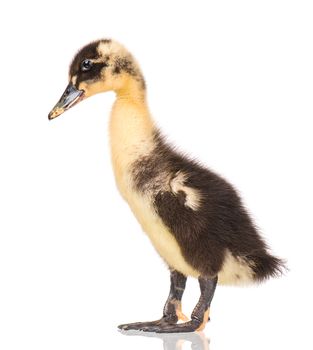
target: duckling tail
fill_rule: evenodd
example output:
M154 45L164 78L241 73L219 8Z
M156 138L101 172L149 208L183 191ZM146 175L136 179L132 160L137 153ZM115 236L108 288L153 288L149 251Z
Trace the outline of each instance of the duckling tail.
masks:
M254 279L259 282L266 280L272 277L279 277L288 271L285 260L279 258L274 256L267 252L263 252L263 254L250 256L249 260L253 261L252 269L254 270Z

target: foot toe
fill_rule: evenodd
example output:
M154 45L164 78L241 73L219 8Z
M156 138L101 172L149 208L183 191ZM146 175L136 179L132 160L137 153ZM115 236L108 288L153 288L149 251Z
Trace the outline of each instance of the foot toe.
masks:
M148 332L152 332L155 330L151 330L161 325L170 324L163 319L159 319L159 320L147 322L140 322L125 324L119 325L118 328L124 331L133 330L144 331Z
M156 333L186 333L193 332L197 330L199 326L199 323L195 321L192 320L184 323L173 325L167 325L163 327L160 327L157 331L156 329Z

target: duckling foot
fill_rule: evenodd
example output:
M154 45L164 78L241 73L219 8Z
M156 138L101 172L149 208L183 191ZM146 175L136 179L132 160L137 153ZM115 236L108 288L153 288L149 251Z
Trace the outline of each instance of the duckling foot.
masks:
M153 327L146 327L141 330L147 332L166 333L185 333L192 332L203 329L201 320L193 319L189 321L184 323L176 324L166 324Z
M142 331L150 332L163 333L185 333L197 331L202 331L209 319L209 310L216 286L217 282L217 277L212 279L204 277L199 277L199 281L201 293L200 299L194 309L191 316L191 320L184 323L178 324L163 324L141 328Z
M189 319L182 313L181 306L181 301L182 297L185 287L186 281L186 277L179 272L175 270L171 270L171 283L170 292L167 300L164 307L163 313L163 317L159 320L147 322L139 322L119 325L118 328L123 331L134 330L150 332L154 332L154 329L159 329L163 328L167 326L174 325L180 320L186 321Z
M166 317L164 317L160 319L155 321L143 322L138 322L126 324L119 325L118 328L124 331L133 330L144 331L149 332L153 332L152 328L153 329L157 329L171 325L175 325L177 321L178 320L172 319L170 319Z

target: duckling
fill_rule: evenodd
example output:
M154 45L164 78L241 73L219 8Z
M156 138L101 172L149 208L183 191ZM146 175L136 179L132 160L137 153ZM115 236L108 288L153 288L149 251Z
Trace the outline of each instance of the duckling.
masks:
M117 187L157 251L170 269L170 292L165 304L162 317L155 321L123 324L118 327L122 330L138 330L161 333L190 332L202 330L208 321L211 302L213 298L217 283L241 285L260 282L283 273L284 262L270 253L267 245L257 230L234 187L224 179L192 159L182 154L170 145L156 126L147 105L145 80L137 62L131 54L118 42L108 39L102 39L88 44L77 53L69 67L69 83L59 101L49 114L49 119L54 119L79 102L98 93L113 91L117 94L111 113L109 127L111 157ZM181 302L188 276L198 278L201 296L192 313L190 320L182 313Z

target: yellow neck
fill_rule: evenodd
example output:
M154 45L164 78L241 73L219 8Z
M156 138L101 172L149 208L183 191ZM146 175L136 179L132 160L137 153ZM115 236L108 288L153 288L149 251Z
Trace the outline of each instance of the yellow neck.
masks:
M112 162L117 184L122 194L125 194L126 189L129 185L129 167L139 158L150 153L153 148L153 135L155 128L154 123L150 115L146 101L144 92L136 83L137 89L132 85L128 88L116 91L117 97L112 109L111 114L109 127L111 152Z
M144 85L144 80L136 80L135 78L128 76L124 76L120 85L115 87L115 91L118 99L122 100L127 100L140 103L142 104L146 104L146 91Z

